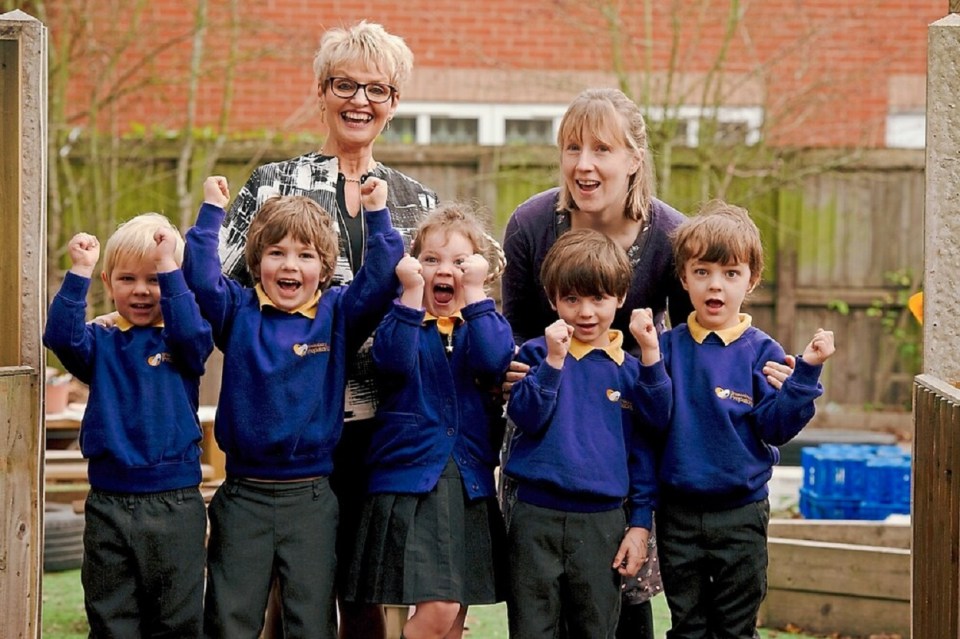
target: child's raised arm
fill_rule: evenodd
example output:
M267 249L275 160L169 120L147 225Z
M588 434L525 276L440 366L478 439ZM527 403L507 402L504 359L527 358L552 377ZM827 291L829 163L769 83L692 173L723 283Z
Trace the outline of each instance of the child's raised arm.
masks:
M361 202L365 210L372 211L377 211L385 208L386 204L388 189L386 182L378 178L367 176L362 182L360 187L361 193Z
M484 284L489 270L489 262L481 255L476 253L466 257L459 266L461 284L463 288L465 303L470 304L480 301L487 298L484 288ZM458 273L454 273L456 278Z
M636 340L641 349L641 360L644 366L650 366L659 361L661 357L659 346L659 339L653 319L653 314L651 308L641 308L632 310L629 326L629 330Z
M573 327L562 320L557 320L546 328L544 333L547 349L546 363L556 369L561 369L565 358L569 350L571 338L573 334Z
M73 236L68 244L68 251L72 265L69 271L82 277L91 278L100 254L100 245L98 240L95 236L81 232Z
M210 204L224 208L229 201L229 190L228 183L225 177L221 176L211 176L205 179L203 186L204 194L204 202Z
M156 244L154 248L152 257L156 265L158 273L167 273L177 270L179 266L175 258L176 243L177 237L176 233L173 229L164 227L159 227L154 235L154 240Z
M395 271L403 289L400 301L404 306L421 310L425 283L422 274L422 266L419 261L406 253L403 258L398 262Z
M802 353L802 357L804 361L812 365L818 365L823 364L835 351L834 332L818 328L812 339L807 345Z

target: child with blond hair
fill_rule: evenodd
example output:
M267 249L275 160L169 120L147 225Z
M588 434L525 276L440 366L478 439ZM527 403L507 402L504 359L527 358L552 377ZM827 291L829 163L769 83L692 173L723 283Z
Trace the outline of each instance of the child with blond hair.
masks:
M80 573L91 636L199 636L202 626L203 570L205 557L206 509L199 490L201 429L198 419L199 381L213 346L210 327L204 320L179 268L185 244L174 226L162 215L148 212L122 224L107 241L101 277L119 315L111 326L86 323L86 297L101 250L97 237L82 232L72 237L67 248L72 264L50 308L43 340L71 374L91 387L80 430L80 449L88 461L89 493L85 501L84 557Z

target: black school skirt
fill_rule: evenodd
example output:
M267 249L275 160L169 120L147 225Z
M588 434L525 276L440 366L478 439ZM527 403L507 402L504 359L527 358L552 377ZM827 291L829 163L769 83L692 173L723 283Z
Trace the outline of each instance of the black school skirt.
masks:
M505 599L507 581L504 525L495 497L468 501L459 471L454 461L450 458L434 490L424 495L392 494L369 495L366 499L360 521L357 542L346 581L345 597L348 601L400 605L411 605L428 601L455 601L464 605L497 603Z

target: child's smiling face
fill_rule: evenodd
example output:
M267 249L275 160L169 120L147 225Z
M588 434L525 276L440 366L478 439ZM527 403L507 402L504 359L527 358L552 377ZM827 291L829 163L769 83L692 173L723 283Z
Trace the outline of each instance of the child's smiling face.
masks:
M108 293L114 301L116 309L121 316L135 326L149 326L159 323L162 318L160 304L160 291L156 266L153 260L133 257L124 257L118 259L109 276L103 272L102 277Z
M464 290L461 284L462 272L459 266L465 258L475 253L475 248L470 240L463 234L457 231L442 232L438 230L432 230L424 237L418 259L422 266L422 275L424 279L424 305L427 311L436 317L448 317L459 311L465 304Z
M278 242L264 247L259 264L259 276L261 285L265 293L278 308L285 311L294 311L309 301L319 288L322 267L318 251L313 245L305 243L288 234Z

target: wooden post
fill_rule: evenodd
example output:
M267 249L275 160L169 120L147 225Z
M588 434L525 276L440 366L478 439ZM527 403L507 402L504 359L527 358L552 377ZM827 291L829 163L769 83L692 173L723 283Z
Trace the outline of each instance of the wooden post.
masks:
M4 249L0 254L0 455L5 470L0 474L0 615L3 637L39 637L40 629L42 522L42 461L43 443L42 404L45 358L40 338L46 296L43 273L46 248L45 204L46 200L46 29L41 23L19 10L0 15L0 237L4 237Z
M928 29L924 243L924 313L923 336L924 375L917 376L914 386L913 504L912 637L960 637L960 484L960 395L956 387L960 381L960 366L955 355L960 344L960 298L956 295L960 276L960 255L953 249L960 240L960 176L957 171L957 155L960 151L960 133L956 126L956 105L960 97L960 83L956 75L957 52L960 48L960 15L955 12L934 23ZM960 2L951 1L950 10L956 11Z

